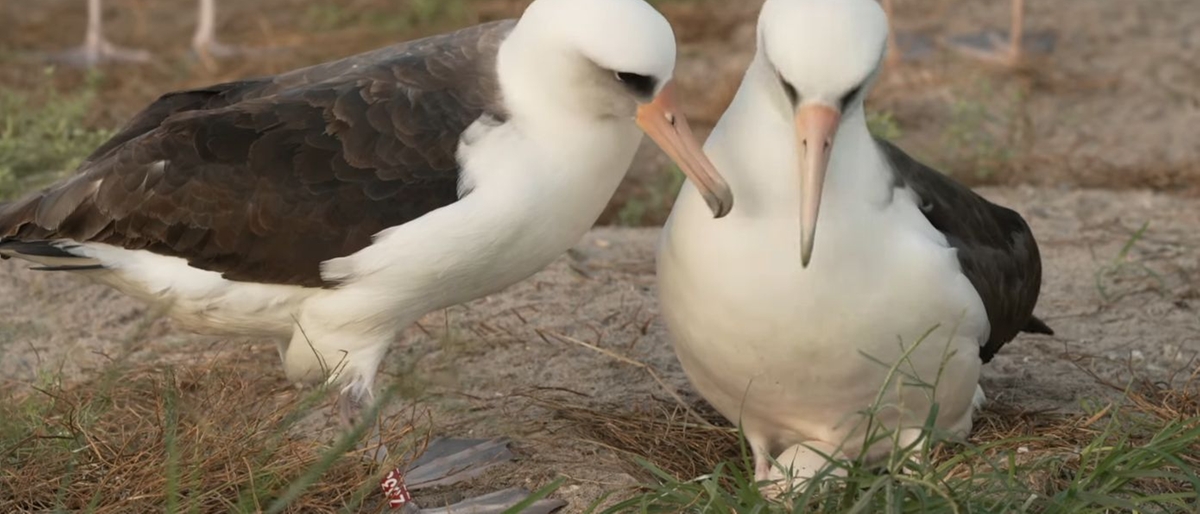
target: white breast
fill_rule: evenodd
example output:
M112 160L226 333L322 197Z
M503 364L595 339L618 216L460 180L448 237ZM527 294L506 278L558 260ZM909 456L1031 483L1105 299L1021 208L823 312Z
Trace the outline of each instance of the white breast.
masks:
M922 342L906 359L907 372L931 383L941 380L940 409L947 424L955 424L970 411L979 373L978 348L988 330L984 308L942 235L930 226L904 191L887 203L892 191L862 189L861 177L844 170L871 162L844 157L831 165L811 266L802 269L799 256L799 189L789 152L770 152L771 145L787 145L777 134L727 128L714 133L708 152L729 180L739 204L726 219L713 220L695 189L686 186L665 229L659 256L659 279L663 314L682 364L696 388L725 416L743 424L748 433L782 448L811 439L837 443L853 432L855 414L875 403L889 370L917 340ZM886 388L883 403L904 403L910 415L893 415L882 422L921 424L931 402L924 390L898 394L894 388ZM731 144L744 137L763 145Z
M640 133L623 123L610 126L591 125L562 132L573 136L556 141L531 136L504 124L468 139L472 144L459 149L469 193L459 201L412 222L379 233L372 245L353 255L324 263L323 277L349 283L336 293L309 300L332 304L319 311L337 313L336 305L378 304L377 317L403 325L411 321L404 313L419 314L493 293L535 273L570 248L593 225L627 170L640 139ZM360 317L373 310L356 306L353 311Z

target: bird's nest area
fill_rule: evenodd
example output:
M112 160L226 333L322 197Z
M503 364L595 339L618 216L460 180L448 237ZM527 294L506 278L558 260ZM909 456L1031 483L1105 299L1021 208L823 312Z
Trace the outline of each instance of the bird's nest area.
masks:
M392 460L382 465L367 463L353 447L361 438L339 440L339 427L329 421L328 394L300 391L249 359L115 370L70 386L49 381L39 387L7 387L0 408L0 512L59 510L99 512L168 511L224 512L231 511L324 512L385 509L377 486L382 475L418 453L436 427L430 412L414 408L381 417L385 444L394 450ZM1156 438L1154 427L1183 421L1192 430L1200 423L1200 384L1195 377L1178 388L1145 381L1123 389L1124 398L1078 414L1024 411L994 403L983 412L969 441L933 450L932 464L949 464L944 477L968 476L981 466L1056 458L1060 465L1022 477L1031 489L1051 496L1090 464L1079 458L1082 449L1111 435L1137 447ZM678 398L652 398L638 406L589 404L559 391L524 396L554 414L561 444L586 444L617 453L626 462L625 471L651 487L669 475L683 482L703 475L724 463L743 466L746 450L735 429L699 400L683 406ZM1151 495L1184 491L1192 485L1148 476L1137 486ZM1199 438L1176 457L1188 465L1200 467ZM1120 430L1134 423L1143 429Z
M0 392L0 512L68 511L73 512L227 512L231 511L340 512L349 507L381 508L380 477L418 454L426 441L429 418L411 409L380 418L385 443L393 452L390 462L371 464L352 448L362 437L341 436L336 422L329 422L328 393L297 390L273 373L262 373L260 364L248 360L169 367L159 365L109 371L96 378L72 385L52 383Z
M1159 444L1173 435L1184 441L1174 457L1188 469L1200 469L1200 440L1190 435L1200 432L1200 369L1186 380L1159 382L1138 379L1125 387L1096 378L1099 384L1120 395L1108 402L1091 404L1084 412L1070 413L1025 410L1005 403L990 402L978 416L968 441L933 446L926 470L934 469L941 480L973 479L982 468L1008 467L1024 481L1028 491L1050 498L1067 488L1070 481L1106 464L1086 457L1088 447L1157 449ZM733 427L706 404L681 405L678 400L662 398L633 410L624 405L582 407L561 396L536 400L552 410L580 441L614 451L625 457L628 472L647 484L698 479L723 464L750 467L749 449ZM1149 476L1132 480L1133 490L1149 495L1194 494L1194 483ZM738 487L726 478L721 481L731 488Z

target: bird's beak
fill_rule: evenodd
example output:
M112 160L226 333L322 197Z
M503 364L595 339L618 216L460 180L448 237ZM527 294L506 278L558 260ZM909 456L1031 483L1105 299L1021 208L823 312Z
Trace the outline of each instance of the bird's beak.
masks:
M805 105L800 108L795 117L795 122L798 146L800 152L801 224L801 267L807 267L811 260L823 186L834 138L839 124L841 113L834 108L826 105Z
M637 124L678 165L685 174L698 188L716 218L720 218L728 214L733 204L732 194L726 182L706 156L692 132L686 119L675 104L674 97L674 82L667 84L655 99L650 103L639 106L637 116Z

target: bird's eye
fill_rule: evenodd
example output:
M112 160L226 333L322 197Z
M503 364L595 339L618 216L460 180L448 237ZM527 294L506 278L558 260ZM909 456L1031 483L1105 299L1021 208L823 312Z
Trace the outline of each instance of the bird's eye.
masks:
M861 84L851 90L843 96L840 100L840 106L843 113L849 106L850 102L854 100L858 96L862 88Z
M793 106L798 105L800 100L799 94L796 88L785 79L784 80L781 76L780 80L784 91L789 100Z
M649 96L653 95L656 84L656 80L650 76L626 72L615 72L616 79L638 96Z

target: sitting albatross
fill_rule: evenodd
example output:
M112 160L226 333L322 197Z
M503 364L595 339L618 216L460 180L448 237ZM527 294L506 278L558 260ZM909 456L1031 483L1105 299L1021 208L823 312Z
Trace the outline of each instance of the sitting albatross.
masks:
M662 311L678 356L692 384L722 415L741 425L754 454L756 478L779 478L783 474L770 464L773 457L803 480L827 463L821 454L844 458L885 456L891 442L863 449L861 415L882 394L883 409L874 422L900 432L904 444L919 436L934 402L938 404L936 427L951 433L967 433L983 396L978 384L981 366L1020 331L1051 332L1033 314L1042 272L1038 250L1029 228L1019 214L990 202L869 133L862 103L879 70L887 46L887 19L874 0L767 0L759 17L757 53L734 100L708 140L706 152L726 178L739 203L727 218L712 221L696 188L685 185L662 234L658 263ZM902 364L902 374L937 386L935 398L924 387L897 388L887 372L917 342Z
M371 395L377 368L398 332L428 312L494 293L535 273L570 248L593 225L629 167L645 130L701 187L719 217L733 204L726 185L705 157L673 101L674 35L667 21L643 0L534 0L519 20L489 23L271 77L246 80L168 94L150 105L85 160L75 176L0 208L0 254L91 278L166 309L174 319L193 330L278 338L287 376L295 381L329 381L342 386L342 405L355 408Z

